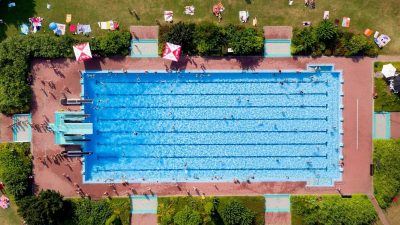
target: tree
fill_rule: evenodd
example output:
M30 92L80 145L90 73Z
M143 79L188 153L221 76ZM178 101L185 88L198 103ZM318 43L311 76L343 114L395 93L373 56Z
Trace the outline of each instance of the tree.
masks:
M221 215L225 224L230 225L251 225L255 223L255 219L256 217L254 212L246 207L241 203L235 200L231 200L233 201L228 202L224 209L223 208L222 215Z
M361 35L354 35L350 40L348 43L347 47L348 51L347 50L346 56L350 56L359 55L363 53L368 47L368 41L365 36Z
M109 32L104 36L100 38L100 46L101 52L105 54L106 56L117 55L126 55L129 53L130 39L130 33L128 32Z
M18 212L24 219L28 224L33 225L47 225L60 224L60 218L62 218L64 202L63 201L63 197L60 193L50 190L44 190L46 191L41 191L37 197L33 196L26 197L22 199L18 202Z
M200 216L199 212L195 211L191 209L187 206L185 206L185 208L175 214L174 219L174 223L177 225L200 225L202 222L201 216Z
M74 203L73 210L73 214L74 224L77 225L96 225L105 224L107 220L108 219L112 216L113 212L113 211L109 203L103 200L99 201L93 201L86 199L84 199L76 203Z
M194 41L197 45L197 52L201 55L211 55L215 54L220 55L223 47L226 45L226 36L222 29L218 26L213 23L209 23L208 22L204 23L201 23L196 26L194 37Z
M253 28L246 28L238 26L229 25L225 28L227 36L228 46L232 48L235 55L243 55L260 54L263 49L263 37Z
M336 26L330 21L326 20L324 20L319 23L319 25L315 28L317 39L319 40L327 45L331 44L335 44L331 42L333 42L337 39L338 35L338 30Z
M316 34L316 33L313 28L309 27L299 30L295 30L295 34L292 39L292 42L295 47L293 53L296 54L310 54L317 46L318 40Z
M191 55L196 54L196 49L195 45L193 41L193 37L195 29L195 24L191 23L187 24L188 23L179 22L176 24L172 25L171 29L166 33L164 38L166 42L168 42L182 46L182 53L186 53Z

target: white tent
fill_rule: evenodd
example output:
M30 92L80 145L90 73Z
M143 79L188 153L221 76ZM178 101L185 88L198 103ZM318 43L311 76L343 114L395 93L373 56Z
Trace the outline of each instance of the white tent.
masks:
M390 78L395 76L396 74L396 68L391 64L387 64L383 66L382 71L381 71L385 78Z

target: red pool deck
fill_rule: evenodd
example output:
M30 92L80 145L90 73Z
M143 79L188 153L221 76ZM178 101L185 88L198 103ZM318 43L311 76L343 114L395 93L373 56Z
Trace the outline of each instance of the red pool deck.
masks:
M54 112L58 110L75 110L79 108L61 106L60 100L64 95L70 98L78 98L80 91L80 70L163 70L167 69L206 70L227 70L234 69L275 70L282 69L301 70L305 69L307 63L326 63L335 64L336 69L343 70L344 78L344 168L343 181L335 183L335 187L325 188L310 188L305 186L306 182L262 182L234 184L233 182L217 183L180 183L178 188L175 183L134 183L127 186L116 184L114 188L106 184L83 184L81 171L82 165L78 159L55 159L54 155L61 151L61 147L54 144L54 135L42 129L32 130L32 151L34 158L34 176L37 189L55 189L65 196L70 197L78 196L76 185L93 198L103 197L104 192L108 192L112 196L124 196L128 194L150 194L147 188L151 188L152 193L159 196L186 195L187 189L194 195L193 186L206 195L259 195L277 193L304 194L337 194L337 188L340 188L343 194L361 193L372 194L372 181L369 170L372 152L372 120L373 102L372 95L373 91L372 66L373 58L357 59L327 57L317 58L296 58L266 59L257 57L237 58L196 58L183 59L178 63L172 63L159 58L149 59L116 58L110 59L96 59L86 62L76 62L68 59L48 60L37 60L32 63L32 73L35 79L32 86L33 92L33 98L32 119L34 124L41 124L54 121ZM52 89L49 85L50 81L54 84Z

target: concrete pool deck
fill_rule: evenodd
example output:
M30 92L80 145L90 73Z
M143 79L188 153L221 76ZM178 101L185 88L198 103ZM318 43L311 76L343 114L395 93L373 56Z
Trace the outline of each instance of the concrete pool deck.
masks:
M316 58L283 58L265 59L261 57L231 58L195 58L182 59L178 64L158 58L150 59L115 58L109 59L96 59L86 62L78 62L68 59L46 60L35 60L32 64L32 73L35 79L32 86L33 94L32 120L33 124L41 124L47 121L54 121L54 112L58 110L79 110L76 106L62 106L59 99L65 96L72 98L78 98L80 93L80 70L163 70L167 69L192 70L238 70L242 69L257 70L304 70L307 63L318 64L335 64L335 69L343 71L344 81L343 89L344 93L344 151L344 166L343 181L335 183L335 187L306 187L306 182L262 182L233 184L233 182L215 183L180 183L178 188L175 183L135 183L124 186L120 184L115 184L115 190L107 184L82 184L82 165L78 159L57 159L53 156L60 152L63 148L54 144L54 135L50 132L42 129L32 130L32 150L34 157L34 177L38 189L55 189L65 196L69 197L78 196L74 183L78 184L84 192L95 198L103 197L103 193L107 191L111 196L127 196L127 194L149 194L148 187L156 196L187 195L187 189L194 195L199 194L191 190L196 187L200 194L211 195L257 195L286 193L295 194L337 194L337 187L344 194L363 193L372 194L372 178L369 170L372 157L372 121L373 101L372 97L373 87L372 58L355 59L326 57ZM49 86L50 80L54 85Z

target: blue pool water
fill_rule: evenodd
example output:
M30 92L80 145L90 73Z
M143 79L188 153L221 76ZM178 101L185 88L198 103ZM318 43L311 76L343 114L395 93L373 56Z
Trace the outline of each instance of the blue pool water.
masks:
M94 100L92 104L85 105L84 110L89 116L87 121L93 123L94 133L87 137L91 140L84 145L85 150L95 153L85 157L84 172L84 182L90 183L119 182L126 179L131 182L216 181L231 181L235 178L242 180L261 181L306 181L311 185L332 185L334 181L341 180L338 161L341 154L342 126L341 73L336 71L270 72L214 72L202 73L128 72L87 71L82 73L83 98Z

